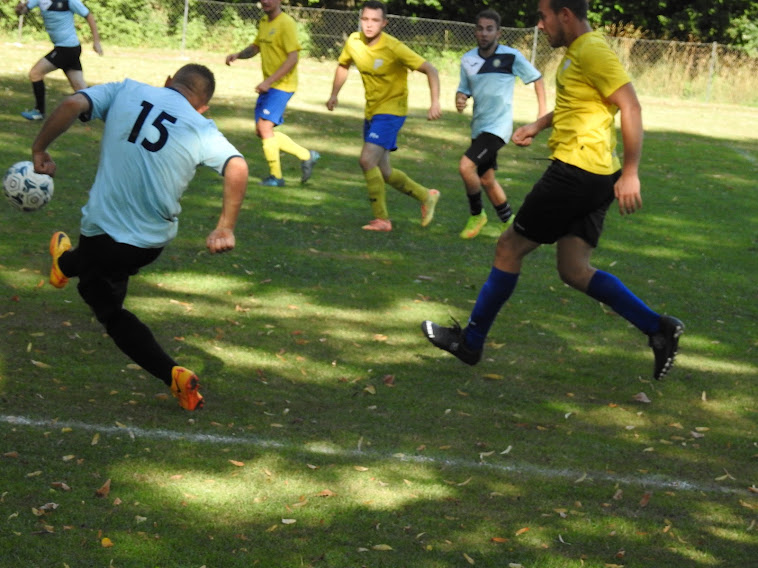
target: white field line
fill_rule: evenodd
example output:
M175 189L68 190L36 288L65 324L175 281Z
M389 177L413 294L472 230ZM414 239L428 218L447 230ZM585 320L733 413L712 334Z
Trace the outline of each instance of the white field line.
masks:
M35 428L63 428L119 436L128 435L133 441L139 438L151 440L186 441L214 445L244 445L267 449L279 449L315 455L331 455L343 458L368 459L418 463L449 467L478 468L544 478L570 480L574 483L589 483L596 481L642 487L648 489L698 491L708 493L743 494L743 489L669 478L663 475L644 475L626 476L603 472L581 471L541 467L523 462L515 462L511 457L505 458L511 463L498 463L460 459L438 458L426 456L393 454L370 450L357 449L353 450L332 447L315 448L251 436L234 436L184 432L161 429L146 429L132 426L122 427L87 423L76 421L43 420L19 416L0 415L0 423Z

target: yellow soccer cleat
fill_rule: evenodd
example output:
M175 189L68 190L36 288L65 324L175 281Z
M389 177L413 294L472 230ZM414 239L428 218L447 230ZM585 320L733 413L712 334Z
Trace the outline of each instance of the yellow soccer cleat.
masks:
M71 241L65 232L59 231L53 234L50 241L49 249L52 261L49 280L51 285L57 288L62 288L66 286L69 280L63 273L58 265L58 261L61 255L72 247Z
M460 233L460 237L464 239L472 239L476 237L484 226L487 224L487 214L483 211L478 215L474 215L470 216L463 231Z

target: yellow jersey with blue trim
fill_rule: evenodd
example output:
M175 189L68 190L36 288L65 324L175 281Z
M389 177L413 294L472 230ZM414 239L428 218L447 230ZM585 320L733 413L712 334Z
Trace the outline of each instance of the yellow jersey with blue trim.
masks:
M608 102L607 97L631 81L619 59L599 32L588 32L575 39L568 48L558 68L556 75L556 100L552 123L553 131L547 144L552 152L551 157L596 174L609 175L619 170L621 166L616 150L617 142L615 120L618 107Z
M347 39L339 58L339 64L348 67L354 63L360 74L364 85L366 101L365 112L366 120L378 114L387 114L399 116L406 116L408 112L408 87L407 82L408 70L417 70L426 60L395 37L382 32L376 43L370 47L363 32L355 32Z
M293 18L282 11L277 17L270 21L267 15L263 16L259 23L258 33L252 44L259 46L264 79L269 77L284 63L289 53L301 50L297 35L297 27ZM295 92L298 84L297 64L290 72L274 83L271 87L288 92Z

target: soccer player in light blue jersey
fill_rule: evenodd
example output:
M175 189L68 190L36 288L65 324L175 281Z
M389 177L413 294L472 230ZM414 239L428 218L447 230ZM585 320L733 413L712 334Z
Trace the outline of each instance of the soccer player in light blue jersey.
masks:
M538 117L546 113L545 90L541 73L516 49L499 44L501 19L497 12L488 9L479 13L476 19L475 35L478 46L463 55L460 67L460 81L456 95L456 107L459 112L464 112L468 98L473 97L474 103L471 130L472 143L460 161L459 171L464 183L469 203L470 216L460 236L465 239L475 238L487 222L487 216L482 207L482 186L500 219L506 225L514 219L505 192L495 177L497 152L510 140L513 126L513 95L516 78L520 78L526 85L533 82L538 104Z
M205 66L190 64L181 67L162 89L131 80L94 86L67 97L46 121L31 148L36 172L54 175L57 167L46 148L80 117L84 122L97 117L105 121L98 168L82 217L78 247L73 249L69 238L62 230L53 234L50 244L52 263L50 283L62 289L72 277L79 277L78 291L119 348L143 368L167 384L184 409L194 410L203 406L196 374L178 365L160 346L147 326L123 307L129 277L158 258L164 247L177 235L181 198L199 165L209 166L224 176L223 203L217 226L206 239L206 247L212 253L227 252L236 246L234 230L247 186L248 166L241 154L221 133L213 122L203 117L215 88L215 77Z
M53 50L35 64L29 74L35 99L35 108L21 113L23 117L29 120L43 120L45 113L45 93L44 76L57 69L61 69L65 74L73 90L77 91L86 88L80 59L81 47L74 24L74 13L86 19L92 34L94 51L102 56L103 52L94 15L80 0L28 0L28 2L19 2L15 9L18 16L24 15L34 8L39 7L47 33L54 45Z

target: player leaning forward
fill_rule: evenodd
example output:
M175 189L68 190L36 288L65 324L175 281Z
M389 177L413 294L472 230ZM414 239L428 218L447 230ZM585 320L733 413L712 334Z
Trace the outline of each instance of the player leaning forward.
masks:
M634 213L642 204L638 171L642 148L643 131L640 105L631 82L617 57L599 33L593 32L587 19L588 0L538 0L539 27L547 36L552 47L568 47L556 74L557 91L554 111L515 131L512 138L517 145L528 146L540 132L553 126L549 141L551 164L526 197L513 223L499 238L493 267L479 294L465 329L440 326L430 321L422 322L422 331L430 342L472 366L480 360L487 335L498 313L515 289L524 258L542 244L556 243L557 268L561 278L566 284L609 306L647 336L654 353L654 378L659 379L672 367L684 326L678 319L654 312L613 275L593 267L589 261L598 243L606 212L616 197L621 215ZM624 150L623 168L615 152L616 136L614 117L619 110Z
M54 175L57 166L47 151L48 146L69 128L79 115L85 121L95 118L106 119L96 177L83 212L78 246L73 249L67 235L60 231L53 234L49 247L53 262L50 275L51 284L62 289L71 277L78 277L78 291L118 347L135 362L169 386L183 408L191 411L203 406L197 375L178 365L160 346L147 326L123 307L129 277L158 258L164 248L177 234L180 199L199 165L207 165L223 175L223 203L217 226L207 237L206 246L211 253L225 252L235 248L234 229L247 186L248 168L244 158L223 136L212 121L202 117L215 90L215 77L205 66L189 64L181 68L160 88L130 80L91 87L66 98L45 122L31 148L36 172Z

